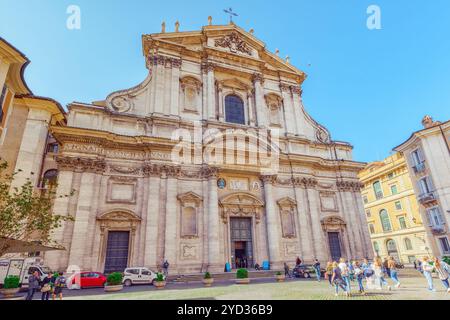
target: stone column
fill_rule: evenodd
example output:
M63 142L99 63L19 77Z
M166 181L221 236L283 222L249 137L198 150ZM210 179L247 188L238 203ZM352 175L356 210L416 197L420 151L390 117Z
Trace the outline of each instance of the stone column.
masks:
M297 134L301 137L305 137L306 135L306 121L305 116L303 111L302 98L302 91L300 87L296 86L292 86L291 88L292 94L293 108L296 125L296 134Z
M91 208L93 200L95 176L93 172L86 171L82 173L81 182L81 188L79 191L79 195L76 212L69 258L69 266L79 266L83 271L85 268L84 263L85 249L85 245L88 237L89 217L91 213Z
M255 126L256 124L256 122L254 116L253 101L252 96L253 96L251 91L248 91L247 94L248 112L248 124L251 126Z
M202 120L208 120L208 111L209 113L208 104L208 85L207 68L205 68L203 64L201 67L202 81Z
M362 186L361 184L357 184L353 193L353 198L357 208L357 214L359 218L358 223L358 227L360 230L361 236L363 240L362 246L363 246L363 258L369 258L369 259L373 258L373 252L370 235L368 227L367 220L364 207L362 202L362 198L360 190L361 190Z
M166 58L163 56L158 56L154 58L156 64L154 67L156 76L155 79L155 89L153 98L154 102L154 113L164 114L164 96L165 72L165 68Z
M258 127L266 127L268 126L267 115L267 108L265 103L263 85L263 75L261 74L255 73L253 79L254 83L255 95L255 104L257 119L257 123Z
M214 68L214 64L208 62L203 64L203 67L207 74L207 102L208 116L208 120L215 121L217 120L216 109L216 102L215 85Z
M171 111L172 103L171 99L172 97L172 89L173 91L172 84L172 59L167 57L164 66L164 82L162 95L163 99L163 111L165 116L171 115Z
M273 193L273 184L276 180L276 176L272 175L261 176L264 186L265 201L266 211L266 217L267 227L268 243L270 264L273 269L281 267L280 254L280 231L279 233L280 226L279 215L277 211L276 205Z
M171 63L172 69L171 90L171 101L170 114L173 115L177 116L180 114L179 105L179 100L180 94L179 90L180 86L180 71L182 63L183 62L179 59L172 59Z
M290 86L285 84L280 84L280 88L283 100L284 110L284 116L286 124L286 130L287 134L291 135L295 135L297 131L296 128L296 123L295 123L297 115L294 112L292 104L292 96Z
M348 236L349 247L350 251L346 253L348 254L347 259L351 259L356 258L357 253L356 252L356 240L353 229L351 224L354 223L351 213L351 204L349 204L349 200L346 194L349 189L347 183L342 181L338 181L337 186L342 206L342 214L347 226L346 228L346 232Z
M219 117L219 121L224 122L225 120L225 108L223 98L223 90L222 86L218 84L217 86L218 96L218 101Z
M60 195L64 196L66 195L70 195L73 187L74 172L67 168L65 169L60 169L58 176L58 186L56 192L58 198L55 199L53 210L54 214L64 216L69 216L69 205L70 197L65 197L59 198ZM62 270L62 268L66 268L68 263L67 250L69 250L70 242L66 243L64 241L65 232L67 224L72 222L63 222L61 226L54 231L53 240L57 243L64 246L66 250L62 251L50 251L44 253L44 258L47 265L53 270Z
M307 197L309 205L311 220L311 224L313 239L313 243L315 251L316 258L323 263L328 260L328 254L326 251L326 246L324 241L321 217L321 213L319 208L319 196L316 188L318 181L312 178L305 178L303 180L306 190Z
M160 262L158 259L158 243L159 227L161 220L160 210L161 203L160 201L163 184L165 188L165 180L161 180L159 174L153 174L149 176L148 201L146 211L146 226L145 237L144 260L144 266L157 270L158 265Z
M17 157L16 165L14 171L18 173L12 183L12 188L17 187L19 188L26 183L28 177L30 178L33 186L38 186L44 154L45 151L48 133L48 125L52 116L49 111L30 108L28 114L20 146ZM34 173L32 176L29 174Z
M220 233L220 221L218 201L217 179L218 175L218 170L215 168L207 168L206 171L206 176L208 180L208 187L209 191L208 198L208 213L207 211L208 219L208 271L216 272L223 271L224 262L220 254L221 250L220 239L219 231Z
M92 199L89 217L88 220L88 227L86 231L85 248L85 254L83 266L87 269L93 270L93 266L95 262L95 258L93 255L93 250L95 235L97 214L99 202L99 193L101 185L101 180L102 176L99 174L94 175L93 188L93 192L91 195Z
M301 250L303 260L307 259L309 260L315 257L313 242L312 225L309 212L308 198L306 194L306 190L305 185L300 178L294 178L294 187L297 204L297 209L300 231L301 246Z
M165 245L164 258L172 265L173 269L177 269L177 238L177 234L178 218L177 220L178 189L177 170L171 170L168 174L167 184L166 203L166 212L165 235Z

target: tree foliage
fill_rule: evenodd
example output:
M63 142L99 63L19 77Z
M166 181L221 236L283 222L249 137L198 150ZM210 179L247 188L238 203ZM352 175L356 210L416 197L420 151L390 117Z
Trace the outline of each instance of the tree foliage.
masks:
M18 172L11 174L5 173L8 166L7 162L0 159L0 237L2 240L0 243L0 257L3 256L11 245L11 240L18 240L30 242L37 242L43 245L59 247L61 246L52 239L53 231L61 226L64 221L72 221L73 217L69 215L64 216L53 213L53 207L54 201L58 198L70 197L73 193L66 195L56 195L57 188L55 184L44 190L39 190L34 187L30 177L21 187L11 187ZM34 172L29 175L33 176Z

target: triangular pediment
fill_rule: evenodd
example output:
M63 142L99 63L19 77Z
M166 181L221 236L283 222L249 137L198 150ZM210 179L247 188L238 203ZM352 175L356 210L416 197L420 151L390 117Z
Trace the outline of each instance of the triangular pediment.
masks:
M203 27L201 31L189 32L177 32L152 34L143 36L143 44L144 52L148 52L152 49L164 47L164 45L173 46L174 51L185 50L190 51L202 57L206 50L211 50L251 59L261 62L265 62L264 67L268 70L276 72L281 71L297 75L304 79L305 75L303 72L292 65L275 54L267 50L266 44L257 38L251 33L233 24L227 25L212 25Z

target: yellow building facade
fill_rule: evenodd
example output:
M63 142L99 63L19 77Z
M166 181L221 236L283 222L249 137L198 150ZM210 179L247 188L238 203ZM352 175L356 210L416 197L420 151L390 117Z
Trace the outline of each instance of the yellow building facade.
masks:
M359 173L359 177L364 186L362 194L368 226L375 255L382 257L393 256L396 260L406 264L411 264L418 258L429 255L430 249L425 229L409 174L406 160L399 152L382 161L370 163Z

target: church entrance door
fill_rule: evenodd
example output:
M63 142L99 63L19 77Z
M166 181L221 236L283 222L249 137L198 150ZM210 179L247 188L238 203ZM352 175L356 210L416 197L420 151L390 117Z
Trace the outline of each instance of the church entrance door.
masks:
M252 218L230 218L231 231L231 248L232 260L233 268L253 268L254 261L253 252L252 222Z

